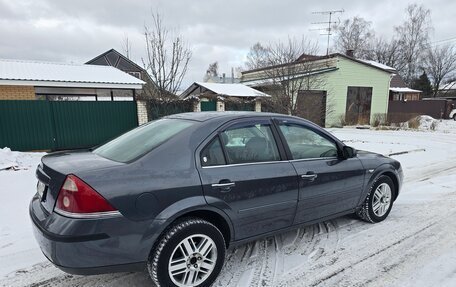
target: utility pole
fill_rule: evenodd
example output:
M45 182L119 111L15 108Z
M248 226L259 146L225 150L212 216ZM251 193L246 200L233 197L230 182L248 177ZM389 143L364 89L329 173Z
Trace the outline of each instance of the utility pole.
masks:
M330 54L329 53L330 35L331 37L332 24L335 24L340 22L333 21L332 18L333 14L339 13L343 13L345 9L340 9L342 10L338 10L322 11L312 12L312 14L330 15L328 21L324 22L314 22L310 24L316 25L314 24L319 25L323 24L328 25L328 27L322 28L310 29L311 31L320 30L318 31L324 30L327 32L319 35L323 35L327 36L327 48L326 55Z

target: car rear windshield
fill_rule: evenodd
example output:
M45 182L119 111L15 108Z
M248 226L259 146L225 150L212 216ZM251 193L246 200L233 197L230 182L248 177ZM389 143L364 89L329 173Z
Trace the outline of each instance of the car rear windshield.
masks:
M194 124L194 122L185 120L175 119L160 119L141 126L130 131L118 137L95 149L93 152L98 155L111 160L119 162L129 162L140 157L166 141L185 129Z

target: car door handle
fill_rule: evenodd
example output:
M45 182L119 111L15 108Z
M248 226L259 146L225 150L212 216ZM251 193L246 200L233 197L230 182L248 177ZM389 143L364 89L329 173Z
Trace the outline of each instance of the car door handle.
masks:
M301 178L306 180L313 181L319 176L313 172L309 172L300 176L302 177Z
M235 183L233 182L228 182L226 183L215 183L211 185L212 187L217 188L226 188L235 186Z
M235 183L231 181L228 179L223 179L218 182L220 183L215 183L211 185L213 189L217 189L221 191L219 192L225 193L231 191L231 188L235 186Z

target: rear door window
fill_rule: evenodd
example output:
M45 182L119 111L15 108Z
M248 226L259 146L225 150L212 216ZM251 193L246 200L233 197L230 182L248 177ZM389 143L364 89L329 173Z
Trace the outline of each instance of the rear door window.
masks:
M226 163L223 151L220 142L219 137L217 136L205 147L201 153L201 164L203 167L206 166L212 166L225 165Z
M229 129L221 133L222 143L224 145L224 149L226 153L226 158L229 164L249 163L271 161L275 161L280 160L280 157L277 146L272 133L271 126L268 124L251 124L246 126Z

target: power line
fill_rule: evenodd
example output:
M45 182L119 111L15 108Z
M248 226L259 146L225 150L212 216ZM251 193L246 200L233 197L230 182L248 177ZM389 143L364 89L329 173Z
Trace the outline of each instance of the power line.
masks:
M456 40L456 36L454 37L449 38L436 41L430 43L433 44L443 42Z
M332 27L331 28L332 24L336 24L339 22L332 21L332 15L338 13L344 13L344 9L339 10L320 11L312 12L312 14L330 15L328 21L324 22L315 22L310 24L314 24L319 25L323 24L327 24L329 26L324 28L309 29L312 31L319 30L319 31L323 30L328 32L319 35L323 35L327 36L327 50L326 55L330 54L329 53L329 46Z
M429 43L429 46L435 46L435 47L451 43L452 42L456 41L456 37L452 37L452 38L445 39L436 41Z

